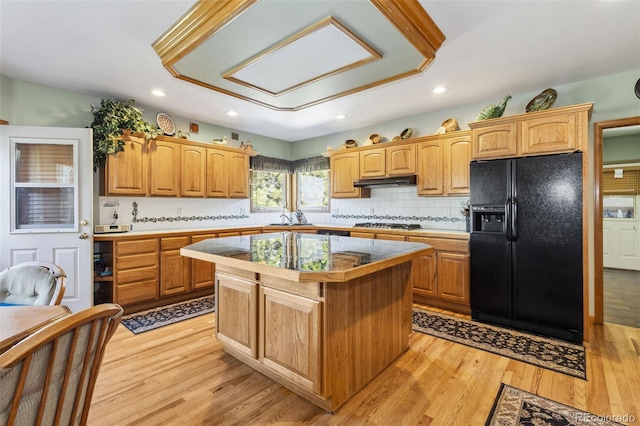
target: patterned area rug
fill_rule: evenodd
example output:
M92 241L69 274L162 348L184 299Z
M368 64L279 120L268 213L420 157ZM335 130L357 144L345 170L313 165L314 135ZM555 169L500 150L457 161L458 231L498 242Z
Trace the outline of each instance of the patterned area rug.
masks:
M583 346L549 338L534 335L429 311L413 307L413 330L445 339L521 361L586 380L586 365L585 350Z
M634 416L595 415L539 396L502 383L493 407L485 424L487 426L510 426L521 425L544 426L563 426L567 425L578 426L623 426L616 420L627 421L635 421Z
M205 296L182 302L164 306L124 316L122 320L122 324L133 333L137 334L188 319L215 311L215 295L210 296Z

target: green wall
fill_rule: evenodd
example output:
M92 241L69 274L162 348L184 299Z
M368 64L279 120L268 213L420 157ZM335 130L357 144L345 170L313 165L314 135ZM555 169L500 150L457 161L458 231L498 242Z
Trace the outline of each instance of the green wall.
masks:
M468 129L467 123L474 121L479 111L490 104L499 102L502 97L508 94L513 96L506 109L505 116L524 113L526 104L544 88L539 90L522 94L506 93L496 94L495 98L474 104L391 120L367 127L299 141L293 143L206 123L199 123L199 133L190 135L191 140L207 142L226 135L230 140L230 146L238 146L240 141L251 141L255 149L262 155L291 160L316 156L325 151L328 146L339 147L346 139L355 139L360 145L374 132L390 140L404 129L410 127L414 130L414 136L420 136L434 134L443 121L449 118L455 118L463 130ZM0 118L7 120L12 124L19 125L69 127L88 127L92 120L90 105L98 105L100 99L73 92L57 89L0 76ZM595 122L640 115L640 101L633 92L634 84L640 76L640 69L627 72L554 87L559 95L554 107L590 102L594 103L591 123ZM173 116L177 128L186 131L189 123L189 119ZM139 105L143 109L146 120L155 123L156 110ZM231 132L239 133L239 141L231 141ZM590 145L592 145L592 127L590 123Z
M603 163L632 162L640 162L640 128L637 134L613 137L608 137L607 133L610 129L605 129L603 133Z

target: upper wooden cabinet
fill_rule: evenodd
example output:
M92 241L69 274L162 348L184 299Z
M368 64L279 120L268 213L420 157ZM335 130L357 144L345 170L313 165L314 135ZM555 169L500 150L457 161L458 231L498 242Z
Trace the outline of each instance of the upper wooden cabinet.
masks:
M182 145L181 157L181 195L191 197L205 197L206 172L207 159L206 156L207 150L201 147Z
M249 198L249 158L246 154L229 152L212 149L207 149L206 168L206 191L207 197L242 198Z
M369 197L370 191L367 189L357 188L353 186L354 180L358 179L360 175L359 169L360 159L359 152L347 152L331 155L330 160L331 188L331 198L356 198Z
M460 131L445 134L421 138L422 142L418 144L418 158L417 189L418 195L437 195L468 194L470 190L469 185L469 163L471 159L471 133L467 131Z
M106 162L105 167L100 176L101 183L101 195L141 195L146 196L149 192L149 171L148 148L147 143L143 135L134 135L126 133L122 138L124 145L124 150L114 155L109 155Z
M181 165L180 161L181 157L180 153L181 149L181 145L165 141L153 140L149 143L150 147L149 151L150 165L150 195L167 196L176 196L180 195L180 175Z
M415 144L407 144L383 148L368 149L359 153L360 178L369 178L415 174L416 170L416 149Z
M249 156L243 153L229 152L229 166L228 197L233 198L249 198Z
M577 105L506 117L477 122L468 123L472 130L473 159L488 159L570 152L584 149L588 142L588 123L593 104L587 103Z
M100 171L100 195L115 195L203 197L249 198L249 158L258 152L226 147L214 147L210 144L199 143L171 137L161 136L147 142L142 135L131 135L127 133L122 137L125 144L124 151L108 157L105 168Z

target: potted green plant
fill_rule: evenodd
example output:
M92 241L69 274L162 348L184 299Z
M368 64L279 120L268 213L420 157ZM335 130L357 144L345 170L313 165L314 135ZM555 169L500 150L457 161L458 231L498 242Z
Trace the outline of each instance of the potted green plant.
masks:
M99 107L91 106L94 119L90 127L93 129L93 148L94 172L105 166L108 155L117 153L124 150L124 143L121 138L124 131L128 130L133 133L144 133L147 140L161 134L161 130L156 126L144 120L142 114L142 110L134 106L134 100L123 101L119 100L102 99Z

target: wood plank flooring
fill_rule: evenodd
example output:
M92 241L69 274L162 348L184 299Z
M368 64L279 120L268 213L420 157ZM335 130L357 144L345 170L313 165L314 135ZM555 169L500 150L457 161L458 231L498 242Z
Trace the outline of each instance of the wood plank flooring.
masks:
M108 346L94 395L88 424L92 426L159 425L193 426L198 425L239 425L290 424L349 425L368 424L391 425L483 425L501 382L600 415L633 415L640 424L640 329L613 324L594 327L587 349L587 381L572 377L419 333L411 333L409 350L378 376L335 414L329 414L224 353L214 336L214 314L202 316L135 336L121 325Z
M607 322L635 327L640 327L640 271L605 268L603 278L604 321Z

